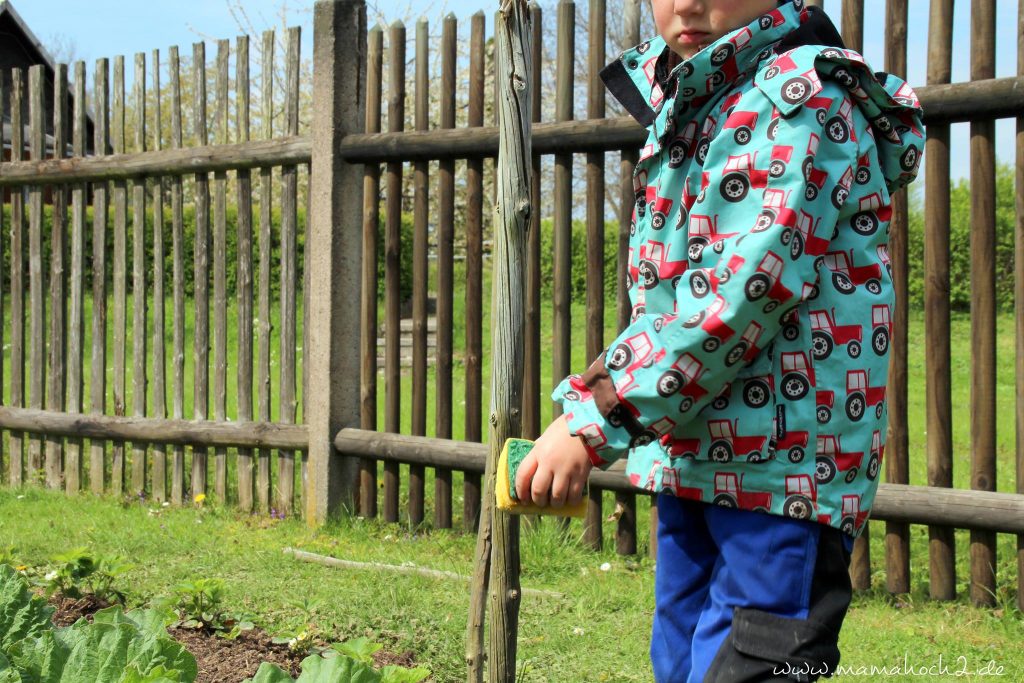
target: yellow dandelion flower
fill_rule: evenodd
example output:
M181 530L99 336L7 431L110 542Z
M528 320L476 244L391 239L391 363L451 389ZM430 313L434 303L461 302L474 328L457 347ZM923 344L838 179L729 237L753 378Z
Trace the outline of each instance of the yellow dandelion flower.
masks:
M206 496L204 493L199 493L194 496L194 502L198 503L202 503L205 500Z

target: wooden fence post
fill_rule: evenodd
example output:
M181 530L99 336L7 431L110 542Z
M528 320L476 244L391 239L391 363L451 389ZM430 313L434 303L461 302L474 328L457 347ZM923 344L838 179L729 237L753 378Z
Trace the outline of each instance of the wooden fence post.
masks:
M333 438L342 427L360 425L360 318L358 314L361 283L363 166L346 163L339 153L340 143L346 134L363 131L365 118L366 13L364 0L317 0L314 11L314 77L311 174L312 210L309 237L318 247L311 252L310 281L318 284L310 294L309 385L306 389L307 407L309 495L303 495L307 525L316 526L338 512L341 505L353 512L358 483L358 460L334 454Z
M489 681L515 682L517 638L520 599L519 517L494 508L494 490L499 453L506 439L522 434L521 400L524 370L523 363L525 245L530 219L531 125L530 118L530 17L525 0L503 0L495 27L499 112L498 196L493 221L494 238L492 304L492 381L488 456L485 464L483 512L478 535L467 638L467 680L471 683L483 680L483 621L486 595L491 608L489 638Z

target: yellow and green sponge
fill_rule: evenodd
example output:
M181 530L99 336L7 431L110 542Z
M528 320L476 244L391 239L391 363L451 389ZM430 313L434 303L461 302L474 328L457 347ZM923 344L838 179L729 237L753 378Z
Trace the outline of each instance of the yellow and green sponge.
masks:
M518 468L534 446L534 441L520 438L508 438L502 448L497 468L495 489L497 507L513 514L546 514L581 518L585 516L588 502L588 486L584 485L583 496L578 504L556 508L549 505L541 507L533 503L523 503L519 501L515 488L515 481Z

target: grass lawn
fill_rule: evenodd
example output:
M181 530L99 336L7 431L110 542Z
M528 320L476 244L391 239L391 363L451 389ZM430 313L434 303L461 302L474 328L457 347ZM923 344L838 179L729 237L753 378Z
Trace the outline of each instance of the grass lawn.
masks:
M37 489L0 490L0 548L11 543L24 564L41 565L58 553L80 545L101 553L123 553L137 565L125 582L132 604L143 603L189 577L212 576L226 578L228 606L255 612L267 630L298 627L304 613L292 603L305 599L321 601L312 614L313 621L335 641L366 634L395 649L412 649L438 682L463 680L468 587L457 582L378 572L334 569L301 563L280 552L285 545L359 561L404 562L471 575L475 538L457 531L384 524L376 520L349 519L312 532L298 519L273 520L244 516L218 506L150 511L154 506L83 495L73 499ZM597 554L579 547L580 522L574 521L564 539L550 519L523 533L522 585L562 592L563 600L524 596L520 618L519 661L523 681L649 681L652 677L647 654L653 604L653 563L647 555L648 500L638 502L639 557L625 558L614 555L613 524L605 524L605 550ZM911 527L912 593L895 598L885 595L883 523L872 524L873 590L856 595L841 638L844 666L895 667L907 663L919 668L945 663L952 671L976 671L990 660L1003 667L1004 680L1024 680L1024 618L1016 608L1016 538L999 535L997 609L976 609L967 604L968 532L957 532L958 601L948 605L928 601L927 527ZM997 490L1014 491L1014 425L1013 318L1006 314L998 317L997 394ZM966 314L955 314L952 327L955 486L969 487L970 321ZM911 484L926 484L925 443L924 325L921 313L911 313L909 328L909 417ZM459 263L456 269L452 436L464 437L464 279ZM484 282L483 416L489 407L490 289ZM229 308L228 416L235 416L234 308ZM187 312L185 416L192 416L192 314ZM541 367L542 427L550 420L552 403L545 398L554 383L548 354ZM402 375L402 433L410 433L411 375ZM277 313L275 305L272 368L273 417L278 417ZM434 366L428 368L427 435L435 434ZM581 334L573 339L572 370L581 371L588 363ZM462 529L461 476L454 473L455 529ZM835 680L918 680L918 675L849 676ZM541 349L550 348L551 308L544 306ZM384 373L378 383L378 424L384 425ZM605 343L614 338L614 305L606 311ZM5 378L10 378L9 320L4 339ZM129 344L126 404L131 412L131 349ZM402 515L405 520L407 469L403 465ZM584 305L576 304L571 319L583 321ZM108 349L107 383L111 386L113 353ZM605 513L611 515L613 500L606 494ZM432 472L427 472L426 491L433 491ZM87 307L86 349L91 342ZM426 520L434 518L428 497ZM302 338L300 305L298 339ZM297 378L301 381L301 350Z

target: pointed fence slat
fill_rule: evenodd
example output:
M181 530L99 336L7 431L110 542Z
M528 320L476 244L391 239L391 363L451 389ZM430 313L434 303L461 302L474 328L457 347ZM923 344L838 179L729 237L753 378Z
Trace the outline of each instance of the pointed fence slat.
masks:
M145 246L146 178L138 178L132 182L132 202L133 208L132 229L132 262L133 266L132 289L133 322L132 327L133 353L133 415L139 417L146 416L147 390L147 319L148 297L146 289L146 250ZM146 66L144 53L136 53L135 58L135 70L133 88L133 104L135 111L135 152L146 151ZM143 442L133 442L132 455L132 492L136 497L145 493L147 476L147 445Z
M105 415L107 390L106 379L107 356L106 343L107 313L106 278L106 255L108 212L108 182L93 183L93 219L91 272L92 290L92 312L90 374L90 414ZM97 60L95 67L94 88L94 155L105 156L109 145L109 64L106 58ZM104 440L90 438L90 491L96 495L104 492L107 478L106 445Z
M214 377L213 388L214 420L226 420L227 416L227 240L227 171L219 171L214 174L213 187L213 305L214 315L213 338L213 359ZM229 41L220 39L217 44L215 94L215 144L222 145L228 143L228 75ZM214 491L220 501L227 502L227 448L219 447L214 450Z
M127 181L122 179L113 181L112 195L113 211L113 336L113 410L115 416L126 416L127 274ZM126 123L124 57L115 56L113 74L113 110L112 129L113 151L116 155L126 153ZM114 441L111 465L111 492L119 497L124 491L125 478L124 441Z
M43 186L31 184L28 189L29 203L29 365L30 369L28 407L40 409L44 406L45 367L45 285L42 265L43 251ZM30 127L29 140L30 156L31 160L41 160L44 156L46 128L44 123L45 103L44 90L44 66L37 65L29 68L29 105ZM42 439L37 435L30 435L27 445L27 471L26 484L42 484Z
M247 168L237 172L237 304L238 308L237 379L237 420L248 421L253 420L253 293L252 244L253 238L251 173ZM250 138L249 51L249 36L239 36L236 41L236 135L239 142L248 142ZM252 512L254 503L254 473L252 449L240 448L237 454L238 508L244 512Z
M185 335L185 312L184 233L183 180L180 175L170 179L173 299L172 321L172 369L173 379L171 416L176 419L184 419ZM183 141L179 47L172 45L169 49L169 75L171 90L171 149L181 149ZM185 477L185 448L179 444L172 448L171 503L179 505L183 503L186 490Z
M262 167L260 174L259 274L257 342L258 346L257 381L257 418L269 422L271 413L270 338L271 327L270 312L270 287L272 248L272 225L273 173L271 167ZM261 61L261 134L264 139L271 139L273 135L273 84L274 62L274 33L266 30L262 36ZM258 466L256 490L257 504L261 512L269 512L271 508L272 475L270 449L260 449L258 456Z
M70 276L68 284L69 314L68 323L67 392L66 410L72 413L84 413L84 383L83 378L84 356L84 314L83 310L84 280L84 260L86 217L86 183L75 183L71 189L72 205L71 209ZM87 149L86 88L86 64L82 61L77 61L74 66L74 98L72 152L75 157L84 157ZM66 458L64 470L65 490L70 493L81 492L84 476L83 439L76 437L66 439Z
M209 274L210 211L209 181L206 173L198 173L195 177L194 191L195 199L195 226L193 255L194 311L194 352L193 419L206 419L208 414L209 390ZM205 43L193 43L193 129L196 142L201 145L208 145L208 134L206 122L207 108L205 60ZM192 448L192 463L191 496L207 493L208 453L207 448Z
M153 300L152 381L153 401L150 412L153 417L167 418L166 402L165 289L164 260L165 256L164 207L164 179L156 176L152 183L153 229L153 288ZM162 444L152 444L152 493L154 501L162 503L167 500L167 448ZM152 50L153 122L153 149L162 150L162 112L159 50Z

